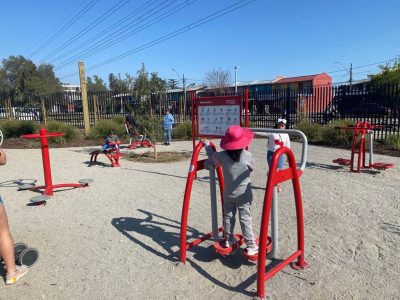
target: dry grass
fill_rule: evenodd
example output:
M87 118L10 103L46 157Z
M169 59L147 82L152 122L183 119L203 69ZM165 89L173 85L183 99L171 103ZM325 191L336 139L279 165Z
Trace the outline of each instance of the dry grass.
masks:
M147 152L139 154L137 153L132 153L125 157L129 160L135 162L154 163L175 162L185 160L191 157L191 153L189 152L161 152L157 153L157 159L154 158L154 153L153 151L149 151Z

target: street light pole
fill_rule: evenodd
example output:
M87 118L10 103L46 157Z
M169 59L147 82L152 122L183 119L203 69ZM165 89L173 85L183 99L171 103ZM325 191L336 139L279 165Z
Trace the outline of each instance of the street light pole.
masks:
M185 116L186 112L186 83L184 73L183 74L183 98L184 102L183 107L184 112L183 113L183 117Z
M182 80L183 86L183 113L182 113L184 117L186 110L186 82L185 77L183 72ZM175 72L178 76L180 78L181 78L180 74L173 68L170 69Z
M236 66L234 67L235 73L235 94L237 94L237 72L238 66Z

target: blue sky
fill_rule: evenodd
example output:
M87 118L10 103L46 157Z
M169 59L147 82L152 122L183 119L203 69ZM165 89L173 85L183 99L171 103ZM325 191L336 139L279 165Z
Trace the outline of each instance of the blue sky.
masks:
M348 68L352 62L355 80L366 78L368 74L378 72L377 64L364 67L359 67L395 58L400 54L400 0L321 1L215 0L129 0L88 0L50 1L15 0L0 2L1 17L0 22L0 59L7 58L11 55L22 55L38 64L42 62L53 63L57 75L64 83L79 84L77 61L81 60L85 62L87 76L97 75L107 81L109 73L120 74L124 77L126 73L135 75L143 62L148 72L157 72L161 78L167 79L185 76L188 84L192 83L201 84L207 71L219 68L231 71L234 81L234 65L239 66L236 79L240 82L274 79L278 75L289 77L329 72L335 83L348 80ZM114 27L123 20L128 20L120 24L127 35L122 41L88 57L78 53L86 50L101 32ZM192 24L230 6L237 9L195 28ZM187 28L186 32L140 51L135 50L182 28ZM128 22L137 22L131 24L131 31L159 15L166 18L134 34L128 34ZM112 8L121 6L118 10L85 34L80 33ZM86 5L91 6L83 16L70 26L66 26ZM94 67L130 51L135 53L99 67ZM98 44L105 46L110 36ZM111 30L108 35L116 35ZM173 14L166 16L168 10ZM129 20L124 18L132 16Z

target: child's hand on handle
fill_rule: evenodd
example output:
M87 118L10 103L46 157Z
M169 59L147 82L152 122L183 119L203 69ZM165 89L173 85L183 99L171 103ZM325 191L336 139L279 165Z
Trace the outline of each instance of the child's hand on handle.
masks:
M208 146L210 143L208 139L206 138L201 138L200 141L206 146Z

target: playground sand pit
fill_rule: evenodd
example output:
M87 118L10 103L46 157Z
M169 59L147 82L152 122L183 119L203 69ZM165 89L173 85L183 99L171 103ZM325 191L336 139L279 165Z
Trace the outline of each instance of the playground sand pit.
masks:
M99 164L88 165L90 148L64 148L50 149L50 154L53 183L73 183L82 178L91 178L95 181L88 187L55 192L46 206L28 206L29 199L39 194L31 191L17 191L19 184L35 182L38 186L44 183L40 149L6 149L8 161L6 166L0 166L0 193L4 200L15 242L23 242L40 250L40 259L25 277L11 287L0 282L0 299L248 299L255 296L257 264L246 261L239 250L227 257L221 257L214 252L211 241L205 242L189 250L186 265L178 263L180 218L190 158L181 161L164 163L151 163L135 162L121 159L121 168L111 168L105 156L98 156ZM348 168L335 165L332 160L339 157L349 158L350 151L313 146L309 146L307 167L301 178L303 198L305 230L305 257L311 268L305 272L295 271L288 266L264 284L268 299L400 299L398 284L400 280L400 210L400 169L398 157L375 155L375 161L397 164L394 169L383 171L364 171L360 174L348 172ZM192 238L211 231L209 184L208 171L201 171L193 185L189 216L188 238ZM285 182L279 197L279 244L277 258L284 259L296 250L296 226L293 195L290 183ZM256 139L251 146L257 168L252 175L254 200L252 209L254 230L258 236L267 172L265 155L266 139ZM169 147L157 145L158 151L191 152L191 142L174 142ZM301 144L292 143L296 159L300 158Z

